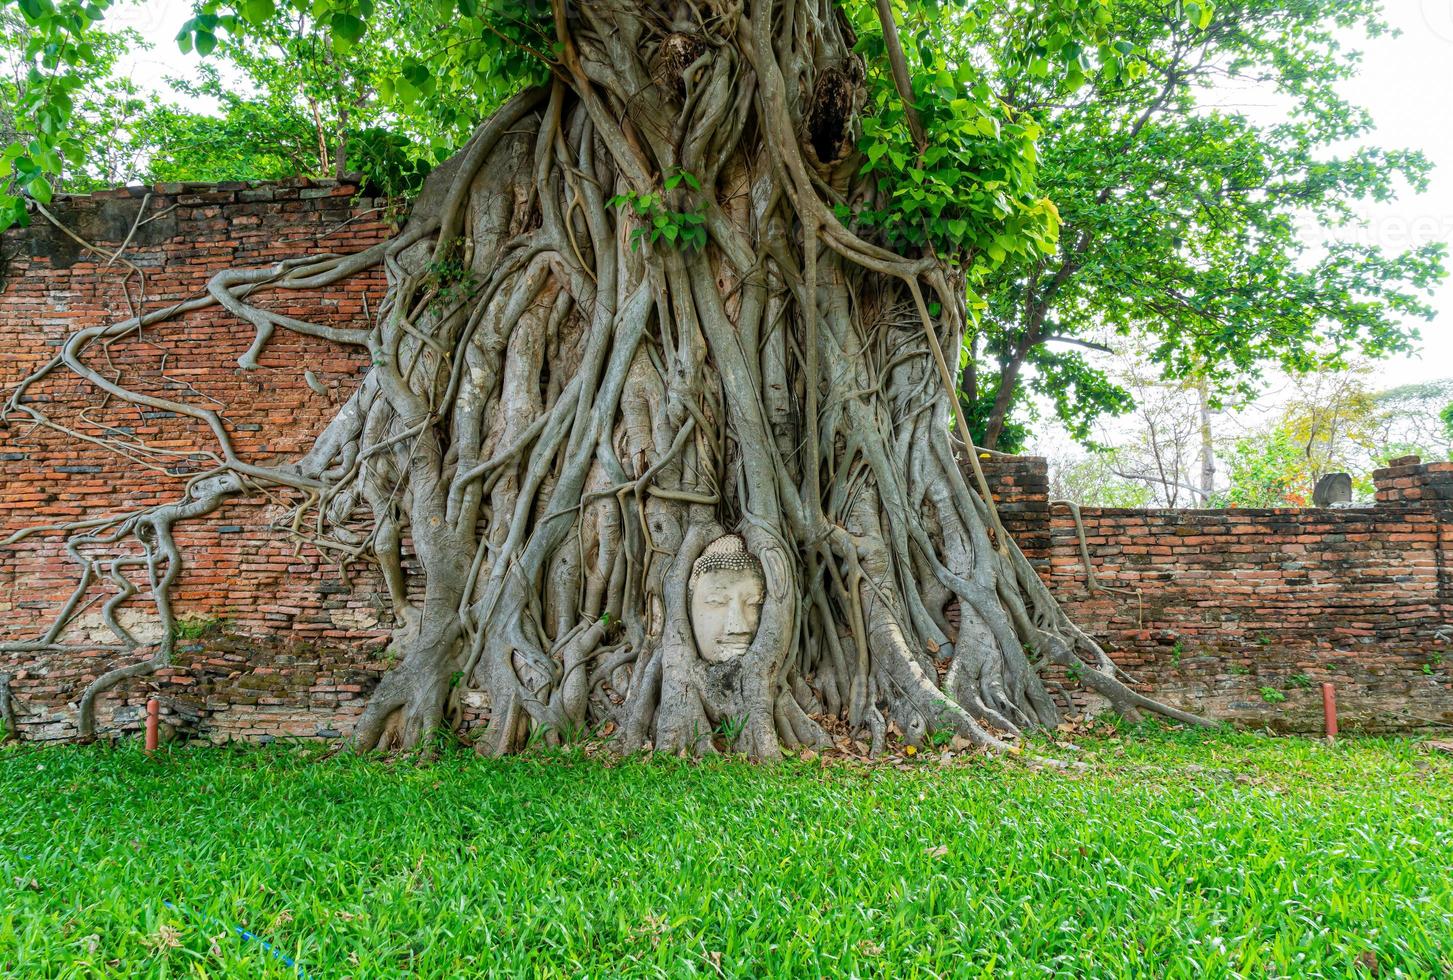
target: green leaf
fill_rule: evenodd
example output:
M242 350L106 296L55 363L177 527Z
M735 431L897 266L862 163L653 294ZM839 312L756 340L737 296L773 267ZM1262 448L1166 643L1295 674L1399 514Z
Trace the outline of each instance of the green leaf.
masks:
M263 24L273 16L276 10L274 0L244 0L240 6L240 11L244 19L253 24Z
M24 16L32 23L37 22L47 15L55 12L51 0L20 0L19 5Z
M48 180L42 176L32 179L25 187L31 197L43 204L49 203L53 196L53 190Z
M218 41L216 35L210 32L202 30L197 30L194 35L194 39L195 49L200 56L209 56L216 48Z
M337 12L331 16L330 23L335 48L342 50L350 48L362 38L366 30L366 23L359 17L349 13Z

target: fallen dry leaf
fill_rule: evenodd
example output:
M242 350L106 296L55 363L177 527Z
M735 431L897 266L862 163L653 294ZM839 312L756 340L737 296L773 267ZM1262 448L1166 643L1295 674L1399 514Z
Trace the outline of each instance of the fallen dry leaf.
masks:
M176 948L181 946L180 936L181 934L179 930L167 924L160 925L156 933L145 938L144 943L155 951L159 951L170 948Z

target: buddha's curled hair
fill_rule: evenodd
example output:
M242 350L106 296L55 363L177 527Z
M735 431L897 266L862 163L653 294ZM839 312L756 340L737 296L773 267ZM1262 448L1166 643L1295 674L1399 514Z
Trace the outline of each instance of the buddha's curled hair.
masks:
M751 571L760 577L764 574L760 560L747 549L743 538L736 534L726 534L707 545L693 566L689 582L689 590L693 592L700 577L707 572L726 570Z

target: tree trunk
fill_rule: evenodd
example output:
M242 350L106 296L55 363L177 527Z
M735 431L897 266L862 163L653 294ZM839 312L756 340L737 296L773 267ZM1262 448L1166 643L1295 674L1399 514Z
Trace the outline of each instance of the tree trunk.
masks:
M426 185L398 239L364 254L218 277L210 296L258 328L250 362L276 326L367 346L375 366L304 460L270 471L237 460L219 430L226 470L240 477L207 500L271 482L304 491L294 526L318 526L334 547L378 561L393 602L400 663L383 678L353 736L356 748L411 747L458 720L460 692L473 687L488 696L488 725L474 743L492 755L589 730L610 734L621 748L704 753L731 746L760 759L853 732L880 748L893 729L911 743L945 731L1000 749L1023 730L1058 723L1062 712L1042 674L1056 665L1131 716L1144 707L1194 722L1127 689L1100 648L1070 623L998 522L981 481L966 482L951 432L954 381L943 354L960 350L965 321L963 285L934 258L897 256L840 224L828 201L873 202L854 142L865 73L846 20L830 0L745 0L722 17L681 3L673 20L642 0L556 5L562 69L550 86L514 97ZM756 631L744 654L710 663L694 641L691 602L698 555L726 530L741 533L765 587ZM382 261L389 288L375 327L333 332L262 310L252 286L316 287ZM81 364L83 348L156 319L88 331L61 359L113 395L141 399ZM705 245L683 244L701 227Z
M1210 506L1215 487L1215 476L1216 472L1209 392L1209 384L1204 374L1198 374L1196 387L1199 413L1200 467L1199 505L1204 508Z

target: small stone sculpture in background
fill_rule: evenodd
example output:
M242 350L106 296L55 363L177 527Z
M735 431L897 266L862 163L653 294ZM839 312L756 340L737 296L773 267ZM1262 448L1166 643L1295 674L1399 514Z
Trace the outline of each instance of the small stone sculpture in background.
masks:
M1352 503L1352 480L1348 473L1330 473L1323 476L1316 485L1313 496L1314 507L1330 507L1345 506Z

